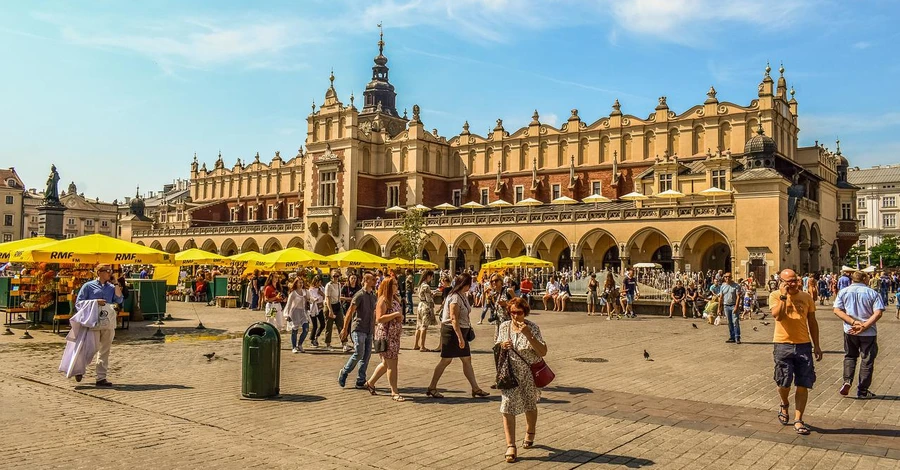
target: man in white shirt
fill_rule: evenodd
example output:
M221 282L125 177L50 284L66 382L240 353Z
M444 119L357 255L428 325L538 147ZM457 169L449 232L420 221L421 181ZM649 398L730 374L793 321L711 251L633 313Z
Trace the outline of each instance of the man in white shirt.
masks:
M548 303L550 301L554 301L554 304L557 296L559 292L559 285L557 282L555 277L553 277L546 283L546 290L544 295L542 298L544 306L544 310L549 310Z
M325 311L326 315L325 336L326 350L332 350L331 343L333 327L336 322L337 328L341 328L344 323L344 315L340 301L341 283L340 284L341 275L339 271L334 271L330 280L325 286ZM348 351L347 343L343 341L342 346L344 352Z

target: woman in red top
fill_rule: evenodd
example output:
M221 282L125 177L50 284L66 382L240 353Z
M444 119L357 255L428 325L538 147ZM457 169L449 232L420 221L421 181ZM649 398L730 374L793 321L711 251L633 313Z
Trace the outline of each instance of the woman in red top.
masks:
M278 277L277 273L271 273L266 281L265 287L263 290L263 297L266 302L265 312L266 316L266 321L275 326L280 331L284 331L284 322L281 303L283 299L278 288Z

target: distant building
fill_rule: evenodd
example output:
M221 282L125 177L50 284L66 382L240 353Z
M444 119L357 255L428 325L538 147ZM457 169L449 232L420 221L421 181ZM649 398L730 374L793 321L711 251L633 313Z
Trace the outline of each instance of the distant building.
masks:
M900 228L898 228L898 220L900 213L900 164L894 164L861 169L857 167L848 170L848 181L859 188L857 195L857 212L859 221L860 245L867 249L880 243L885 235L891 235L900 236ZM870 260L875 264L879 260Z
M525 254L549 260L559 267L620 269L637 263L652 262L674 271L734 270L739 278L751 273L763 278L789 266L804 272L833 269L857 239L856 187L847 182L848 159L820 145L799 147L798 104L780 66L776 79L767 64L756 87L758 97L743 105L721 100L711 86L704 101L680 112L669 108L665 97L641 116L626 114L616 99L608 115L585 118L575 108L559 127L543 122L536 110L527 126L507 130L500 119L482 136L465 124L456 136L426 128L421 107L413 104L411 115L398 112L397 94L390 78L382 39L358 110L351 94L348 105L339 100L332 73L320 107L314 104L307 118L306 150L285 161L277 151L269 163L261 162L258 154L252 162L227 168L220 153L212 168L194 158L191 167L192 222L189 228L135 231L131 240L171 252L194 246L228 255L253 250L266 252L297 245L324 255L355 248L387 257L397 255L403 218L388 212L387 208L474 203L493 206L475 210L427 211L425 223L430 234L418 257L454 269L480 265L495 258ZM494 207L501 200L512 204L532 197L541 207ZM612 201L597 204L579 202L594 194ZM646 200L632 201L631 192L638 192ZM552 203L564 196L573 204Z
M2 225L0 225L0 243L18 240L25 237L24 228L24 211L23 200L25 193L25 186L13 167L6 169L0 169L0 216L2 216Z
M113 237L117 235L117 225L118 217L117 202L103 202L98 198L90 199L85 197L83 193L78 193L76 184L71 182L66 191L60 192L60 201L66 208L63 223L63 232L66 238L70 238L97 233ZM25 229L27 237L37 236L38 230L38 207L42 202L44 195L34 188L25 193L24 203Z

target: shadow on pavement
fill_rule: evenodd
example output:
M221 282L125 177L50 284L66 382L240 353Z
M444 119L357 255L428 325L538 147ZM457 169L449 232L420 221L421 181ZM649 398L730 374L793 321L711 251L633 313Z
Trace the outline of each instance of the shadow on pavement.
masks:
M287 394L281 394L278 398L272 401L294 402L299 403L310 403L322 401L326 400L326 397L322 396L314 395Z
M588 388L580 387L552 386L554 387L547 387L542 390L546 391L563 393L576 394L582 394L593 393L593 390Z
M193 387L177 384L119 384L113 386L110 390L118 391L135 392L146 391L169 390L173 389L182 390L193 389ZM73 389L78 390L104 389L106 388L89 385L78 385Z
M850 428L841 428L829 429L811 425L807 425L811 431L825 435L866 435L875 436L896 437L900 437L900 430L894 429L872 429Z
M541 449L549 451L549 455L541 457L537 457L521 456L521 449L518 460L523 461L530 461L553 462L562 461L569 462L574 464L579 462L571 461L572 455L578 455L581 459L588 458L582 463L607 463L624 466L628 468L640 468L655 465L654 461L647 459L615 454L600 454L593 452L577 449L571 449L565 450L537 444L533 449Z

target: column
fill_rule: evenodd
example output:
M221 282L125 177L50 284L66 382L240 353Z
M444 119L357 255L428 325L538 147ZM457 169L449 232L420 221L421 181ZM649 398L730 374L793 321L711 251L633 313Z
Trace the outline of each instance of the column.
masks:
M622 257L623 256L620 256L621 266L621 270L620 275L624 275L631 263L630 262L630 257L626 256Z
M673 257L674 267L675 271L678 272L684 272L684 258L682 257Z

